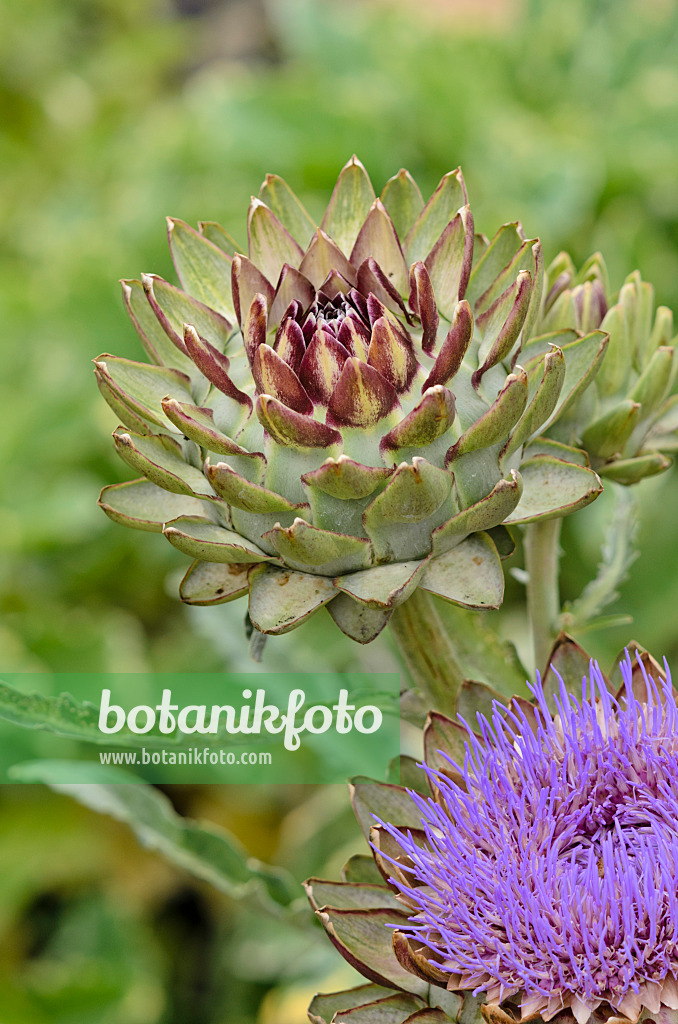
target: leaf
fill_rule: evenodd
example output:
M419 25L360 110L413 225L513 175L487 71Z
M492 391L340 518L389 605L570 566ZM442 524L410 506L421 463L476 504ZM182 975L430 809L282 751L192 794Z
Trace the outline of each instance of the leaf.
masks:
M364 527L379 561L423 557L431 552L431 532L450 519L456 510L451 497L453 475L416 455L411 464L401 463L383 490L367 507L363 515Z
M619 597L619 588L628 576L629 569L639 555L636 545L639 526L633 494L627 488L610 487L615 499L612 517L605 531L605 538L601 550L601 558L595 578L589 582L576 600L564 606L562 622L564 628L571 631L585 626L605 608Z
M517 374L509 374L503 387L489 409L477 418L475 422L465 431L448 451L446 461L448 465L461 456L470 452L489 447L507 438L510 431L519 420L525 409L528 396L528 380L527 375L521 368Z
M493 715L495 702L504 703L502 695L492 687L475 680L465 680L462 685L459 696L457 709L458 713L471 728L475 730L477 723L477 715L482 714L491 723Z
M524 245L524 238L519 224L515 222L505 224L500 227L479 259L475 260L469 283L468 292L469 301L475 304L481 297L485 295L504 269L511 263L515 256Z
M105 384L107 390L102 390L104 397L118 414L122 415L121 409L128 409L135 419L134 424L122 421L138 430L137 418L142 427L147 423L154 423L172 431L173 425L166 416L162 408L162 400L169 395L183 402L191 403L190 379L177 369L138 362L103 353L95 361L95 373L100 385ZM110 395L114 396L115 402L110 401Z
M453 1018L439 1008L426 1008L416 1012L406 1019L402 1024L452 1024L456 1019L456 1014Z
M198 225L201 234L225 253L231 257L242 248L220 224L214 221L200 221Z
M452 322L457 304L464 296L470 271L473 243L473 222L469 207L464 207L450 222L427 256L425 262L437 301L438 308L448 321Z
M190 376L196 374L196 367L188 357L173 342L161 326L149 302L141 282L137 280L121 280L121 284L124 304L135 329L150 360L156 364L176 367Z
M371 207L360 230L350 254L351 263L358 268L367 259L373 257L386 277L401 295L407 294L409 285L408 268L394 226L381 200L377 199Z
M466 747L469 742L469 736L467 730L458 723L439 712L433 711L428 714L424 731L424 745L426 764L438 770L450 768L450 764L445 755L463 766ZM470 722L471 727L476 723Z
M671 460L658 452L650 452L633 458L616 460L602 466L599 470L600 476L623 485L632 485L645 478L663 472L672 465Z
M100 743L112 739L100 731L98 724L99 720L99 708L88 702L80 702L67 693L63 693L57 697L38 694L26 694L0 681L0 718L26 728L44 731L70 738ZM127 745L131 739L139 740L139 735L130 732L121 739L121 734L116 734L114 742L121 742Z
M63 783L55 780L63 779L70 762L42 761L15 766L11 775L21 782L44 783L54 790L69 795L88 808L110 816L130 827L142 845L158 852L174 865L211 884L218 890L236 898L250 898L260 893L264 906L275 911L276 906L288 906L299 894L297 883L284 870L271 868L251 857L234 836L215 825L184 818L176 813L167 797L154 787L135 783L135 777L124 770L102 769L99 765L72 763L73 770L82 769L89 783ZM100 775L102 782L92 783L91 778Z
M365 568L370 565L371 555L371 546L369 540L321 529L307 523L298 517L289 528L283 528L279 523L262 535L262 540L267 540L280 555L287 566L303 572L308 572L325 576L331 576Z

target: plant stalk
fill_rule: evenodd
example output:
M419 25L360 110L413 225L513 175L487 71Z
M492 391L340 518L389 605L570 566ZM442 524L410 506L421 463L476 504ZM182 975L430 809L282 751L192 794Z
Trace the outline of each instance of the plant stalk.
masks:
M536 669L543 674L547 666L547 660L559 629L560 608L559 577L560 538L562 519L557 518L533 522L527 526L525 534L525 557L527 576L527 604L532 636Z
M458 694L463 680L463 672L458 662L452 642L439 615L432 597L421 589L417 589L407 601L395 609L389 624L391 632L413 681L430 707L456 719Z

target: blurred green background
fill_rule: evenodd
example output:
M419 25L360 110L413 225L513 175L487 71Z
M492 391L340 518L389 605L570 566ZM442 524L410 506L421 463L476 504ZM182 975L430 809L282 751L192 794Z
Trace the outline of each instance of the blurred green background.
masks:
M602 248L616 286L636 265L656 285L657 301L678 307L678 9L673 0L423 0L415 5L382 0L5 0L0 10L0 294L2 359L0 377L0 670L108 671L252 669L242 633L243 604L188 610L174 596L186 560L161 538L116 528L95 506L100 486L127 476L108 439L115 422L94 386L90 360L104 350L139 359L141 349L123 311L116 279L150 271L172 278L163 216L218 220L242 240L249 197L269 169L285 176L314 213L319 213L341 166L355 150L379 187L404 164L429 193L445 170L463 165L477 226L490 235L502 221L521 219L529 235L541 235L548 258L568 247L577 261ZM293 926L213 891L143 850L123 826L37 786L0 792L0 1024L288 1024L303 1020L311 992L351 982L350 973L305 919ZM170 793L178 811L226 825L259 858L285 866L295 878L334 871L360 843L343 788L195 788ZM587 634L583 642L607 664L630 636L676 663L678 640L673 611L678 600L678 480L669 474L637 488L640 556L611 611L633 615L633 625ZM398 664L386 638L363 650L343 639L324 614L267 647L263 668L314 668L322 648L327 669L390 669ZM612 510L606 495L565 525L562 596L573 599L593 573ZM510 580L506 606L487 621L525 652L527 644L520 585Z

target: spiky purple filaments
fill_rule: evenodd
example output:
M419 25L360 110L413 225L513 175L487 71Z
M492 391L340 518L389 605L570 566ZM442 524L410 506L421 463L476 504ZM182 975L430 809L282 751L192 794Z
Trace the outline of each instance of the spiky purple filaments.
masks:
M412 914L404 933L416 944L428 948L437 966L450 973L453 987L485 992L489 1002L518 997L524 1017L538 1012L547 1020L567 1006L583 1022L604 1002L633 1021L644 1007L656 1014L661 1005L678 1008L678 714L669 674L660 691L646 674L647 695L641 701L633 694L630 657L622 666L625 688L619 700L613 698L597 665L592 664L579 701L562 684L551 715L540 683L532 688L537 703L533 721L518 705L512 710L496 705L491 724L479 715L480 739L471 734L459 784L427 766L426 773L441 797L438 801L411 793L421 812L427 842L386 825L412 863L410 888L394 880Z

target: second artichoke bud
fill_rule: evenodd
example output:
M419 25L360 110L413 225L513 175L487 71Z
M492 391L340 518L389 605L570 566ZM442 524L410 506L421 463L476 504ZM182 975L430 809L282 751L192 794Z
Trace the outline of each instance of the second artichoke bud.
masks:
M627 485L665 470L670 464L669 455L678 449L678 396L673 395L678 365L674 350L675 342L672 311L663 305L655 309L653 288L637 271L628 276L617 296L611 295L605 265L600 253L592 256L577 274L568 254L562 253L546 271L546 295L539 326L541 337L532 339L527 351L538 353L554 342L567 346L567 338L600 328L609 338L606 355L591 387L550 432L552 436L580 444L589 453L593 466L602 477Z

